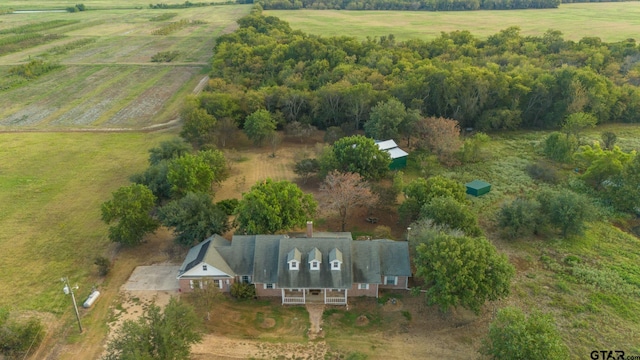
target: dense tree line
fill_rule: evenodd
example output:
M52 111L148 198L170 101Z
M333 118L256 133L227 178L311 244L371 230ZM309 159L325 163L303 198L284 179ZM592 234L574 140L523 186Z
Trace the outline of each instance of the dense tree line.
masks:
M530 128L559 128L569 115L581 112L595 117L598 123L619 122L637 122L640 105L640 48L633 39L608 44L597 38L584 38L577 42L564 39L560 31L549 30L542 36L523 36L517 27L510 27L483 40L466 31L447 32L432 41L414 40L398 43L392 35L362 41L349 37L321 37L293 31L287 23L275 18L254 14L239 20L240 29L218 39L213 60L212 78L206 90L191 102L191 117L185 117L185 129L193 129L189 141L195 144L220 131L221 124L243 127L246 118L260 109L268 110L279 129L294 121L323 128L340 127L347 133L357 129L377 129L379 125L364 127L381 104L392 104L397 98L411 119L417 116L454 119L462 129L471 127L482 130ZM394 135L403 131L399 128L388 132Z
M420 10L429 11L453 11L476 10L493 10L526 9L557 8L561 2L560 0L259 0L255 2L261 5L265 10L272 9L317 9L321 10L330 9L341 10L339 9L354 10L405 10L416 11Z

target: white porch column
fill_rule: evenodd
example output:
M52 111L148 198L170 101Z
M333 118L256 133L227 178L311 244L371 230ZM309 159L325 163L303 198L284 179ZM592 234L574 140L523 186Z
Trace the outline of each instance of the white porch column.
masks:
M283 288L281 288L282 299L282 303L284 306L285 296L285 289Z
M326 300L327 296L326 293L327 289L325 287L323 290L324 300L324 304L326 304Z
M307 289L302 289L303 293L303 303L307 304L306 303L306 293Z
M347 304L347 295L348 289L345 289L345 293L344 298L345 304Z

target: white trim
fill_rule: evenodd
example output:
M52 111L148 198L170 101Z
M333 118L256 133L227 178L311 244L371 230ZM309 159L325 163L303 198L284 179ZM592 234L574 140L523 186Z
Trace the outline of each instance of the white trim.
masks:
M358 290L368 290L369 288L369 284L367 283L359 283L358 286Z
M398 276L385 276L384 279L384 284L382 285L387 285L389 286L392 285L388 283L388 279L389 281L392 277L394 280L393 286L397 286L398 282Z
M311 261L310 264L310 269L313 270L319 270L320 268L320 262L318 261Z
M331 263L331 270L341 270L341 262L336 260L332 262Z
M289 270L298 270L299 268L299 262L295 260L293 260L289 262Z

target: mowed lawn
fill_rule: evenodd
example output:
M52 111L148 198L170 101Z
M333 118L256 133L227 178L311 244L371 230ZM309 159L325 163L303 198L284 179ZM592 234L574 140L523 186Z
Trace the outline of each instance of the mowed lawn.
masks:
M78 291L79 301L83 301L97 280L96 266L92 264L96 256L105 255L110 243L107 237L107 227L101 220L100 204L111 198L111 193L121 186L130 184L128 177L147 168L148 149L173 135L157 133L1 133L0 138L0 248L1 259L0 264L0 305L20 310L33 310L56 313L68 310L69 300L63 296L60 278L65 276L81 287Z
M159 1L137 0L85 0L78 2L73 2L62 0L3 0L0 4L0 10L8 9L15 10L38 10L61 9L65 9L78 3L84 4L88 11L93 10L116 9L147 8L151 4L167 3L172 4L181 4L185 1ZM226 0L207 0L207 3L223 2Z
M10 31L18 31L26 26L66 21L61 25L38 32L60 36L36 46L26 46L0 55L0 130L38 130L123 128L138 129L153 125L164 124L176 119L183 100L206 75L216 38L222 34L233 31L237 27L235 20L249 13L250 5L232 5L182 9L161 10L147 9L86 11L79 13L0 14L1 41L17 36ZM29 81L11 74L12 69L33 60L62 65L57 69ZM161 52L174 52L179 55L170 62L152 62L152 57ZM185 22L169 35L153 35L157 31L181 21ZM150 21L164 13L174 16L160 21Z
M521 27L521 34L526 35L541 36L549 29L561 30L565 39L579 40L585 37L598 37L607 42L619 41L640 36L640 2L617 2L615 3L593 3L563 4L557 9L504 10L498 11L460 11L450 12L400 11L299 10L265 11L266 15L275 16L290 23L292 27L309 33L327 36L354 36L360 38L385 36L391 34L401 40L416 38L428 40L439 36L441 32L449 32L457 30L467 30L477 37L485 38L511 26Z

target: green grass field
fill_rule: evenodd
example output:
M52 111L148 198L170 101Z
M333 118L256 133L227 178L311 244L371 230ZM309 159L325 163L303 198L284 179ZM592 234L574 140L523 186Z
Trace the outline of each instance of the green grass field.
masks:
M190 93L206 74L211 51L218 36L234 29L236 19L248 13L250 7L233 5L171 10L177 16L164 21L149 21L153 18L169 11L153 9L88 11L80 13L47 13L6 15L0 16L0 30L7 34L0 35L0 42L15 35L10 31L19 31L35 24L53 24L57 21L63 25L47 29L45 33L60 36L50 41L33 46L20 46L17 50L0 57L0 129L20 130L24 129L115 128L138 128L166 123L176 118L179 107L186 94ZM36 59L61 64L60 68L34 79L28 80L9 73L13 67ZM186 20L193 23L167 36L151 35L154 31L172 22ZM151 58L161 51L176 51L179 55L171 63L152 63Z
M439 36L441 32L449 32L457 30L468 30L477 37L484 38L510 26L520 26L522 34L540 36L549 29L560 30L566 39L577 40L589 36L600 37L604 42L619 41L629 38L638 38L640 33L640 2L617 2L615 3L597 3L563 4L557 9L493 11L425 12L391 11L300 10L266 11L265 14L275 16L290 23L293 28L306 32L328 36L348 35L364 39L368 36L373 37L394 34L397 39L404 40L412 38L431 39Z
M107 226L101 221L100 204L111 197L111 193L121 186L128 184L130 175L147 167L148 149L164 139L168 139L171 135L158 133L132 133L100 134L76 133L2 133L0 139L0 225L3 230L0 234L0 254L4 254L0 266L2 274L0 285L0 305L22 310L33 310L56 313L67 309L68 301L62 294L59 277L66 276L80 285L79 296L86 296L96 275L92 260L99 255L104 255L110 243L106 236Z

